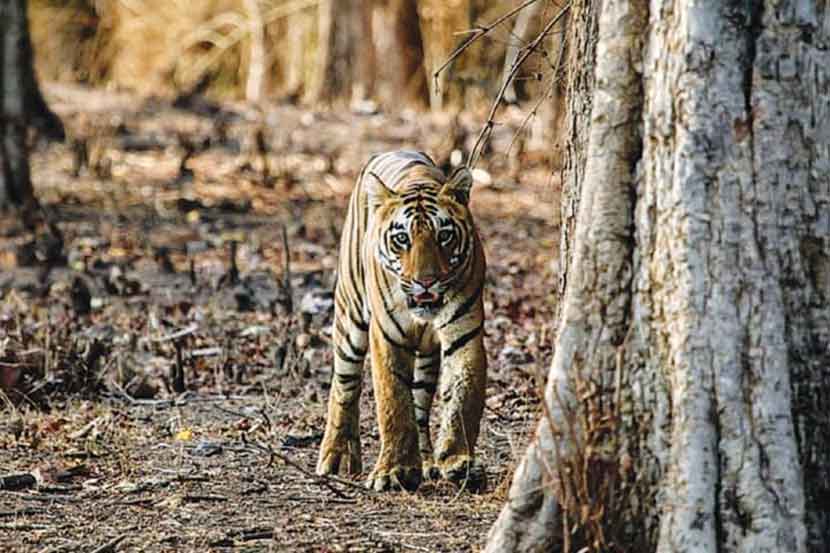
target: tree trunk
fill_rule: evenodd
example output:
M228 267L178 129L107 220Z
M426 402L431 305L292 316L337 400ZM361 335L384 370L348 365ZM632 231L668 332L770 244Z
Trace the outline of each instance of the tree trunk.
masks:
M700 4L689 0L575 0L570 18L569 137L563 209L562 291L555 352L545 391L545 414L514 478L507 503L490 534L486 551L644 551L671 552L824 552L830 550L830 417L830 155L830 10L822 4L765 0Z
M64 134L62 123L47 106L39 90L34 74L31 44L28 31L25 0L10 0L0 3L0 212L19 211L28 225L37 205L32 190L29 169L27 141L27 128L32 125L49 138L62 139Z
M464 60L456 60L435 79L434 73L447 59L459 41L456 33L467 31L472 27L472 0L419 0L417 4L421 35L423 36L424 60L429 86L430 107L434 110L444 109L445 105L461 105L463 87L454 74L456 65L463 64ZM471 53L480 46L476 45L470 48Z
M245 98L247 102L257 104L261 101L265 86L266 66L265 27L260 7L259 0L244 0L244 6L249 28L250 42L245 90Z
M0 173L0 210L7 211L13 208L19 208L26 212L31 211L34 201L29 174L28 155L26 144L26 131L28 123L26 111L20 60L26 25L23 1L12 1L0 3L0 76L0 135L0 159L2 166Z
M321 86L318 82L322 77L322 71L317 69L318 37L318 25L319 18L316 10L304 10L286 17L285 21L274 24L279 26L276 32L281 33L282 38L276 41L276 56L279 61L278 66L281 70L281 75L273 79L279 83L279 93L294 101L302 99L315 101L314 95L320 92L314 88Z
M338 98L355 101L363 100L373 93L374 57L371 22L371 2L367 0L324 0L319 5L319 29L318 60L321 74L315 85L311 96L313 100L329 103Z
M391 13L392 32L395 38L395 52L389 54L397 57L398 66L394 76L396 105L400 105L401 93L405 103L422 106L426 105L429 96L427 81L424 68L424 50L416 3L416 0L391 0L389 9Z

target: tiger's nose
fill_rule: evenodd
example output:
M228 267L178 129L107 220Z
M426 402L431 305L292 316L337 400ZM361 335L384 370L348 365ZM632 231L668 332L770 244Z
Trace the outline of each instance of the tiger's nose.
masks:
M431 276L421 277L414 279L416 283L426 290L427 289L434 284L437 280L436 278Z

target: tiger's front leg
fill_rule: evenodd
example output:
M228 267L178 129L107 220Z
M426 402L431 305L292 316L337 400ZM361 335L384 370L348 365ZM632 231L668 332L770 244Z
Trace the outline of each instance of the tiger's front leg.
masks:
M379 324L373 321L370 326L370 345L373 382L381 445L377 462L366 482L366 486L377 491L399 488L414 490L420 485L422 478L422 462L419 450L419 442L412 391L414 354L388 340Z
M485 398L487 364L483 341L483 318L481 308L463 319L465 324L452 325L442 332L442 362L440 387L441 413L440 427L436 443L435 460L442 477L462 485L471 490L480 490L485 484L485 473L483 467L475 461L474 449L478 437Z
M430 413L437 386L440 364L440 349L437 345L432 344L415 355L414 378L412 388L413 392L416 423L418 427L420 453L423 461L422 465L424 478L436 479L440 477L440 473L434 463L433 447L430 432Z
M339 282L337 289L332 341L334 345L334 366L328 406L327 421L316 470L319 475L336 474L341 471L354 476L362 471L359 419L359 402L362 385L364 360L368 343L368 331L360 319L362 309L350 307Z

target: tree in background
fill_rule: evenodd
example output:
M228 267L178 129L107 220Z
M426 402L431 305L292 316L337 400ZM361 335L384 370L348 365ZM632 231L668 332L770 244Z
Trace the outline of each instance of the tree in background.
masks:
M373 93L375 72L375 50L372 43L373 32L371 6L369 2L358 0L326 0L319 5L319 31L318 63L320 74L311 93L315 100L329 103L336 98L359 100L367 98Z
M27 225L32 226L38 203L33 194L30 178L27 141L28 127L34 127L46 137L54 139L64 139L64 129L59 119L47 106L40 92L34 73L32 50L28 29L25 0L11 0L0 3L0 212L18 211Z
M830 131L830 11L819 3L778 0L700 4L691 1L573 0L569 22L568 141L563 210L561 299L554 358L547 377L544 415L515 474L507 502L489 535L488 552L562 551L753 552L824 552L830 548L830 417Z
M433 80L434 73L445 61L459 41L458 33L470 30L477 12L483 12L486 3L467 0L390 0L383 2L372 0L327 0L319 3L316 33L306 35L310 41L316 40L316 54L305 100L331 104L335 100L358 101L376 97L376 83L388 83L387 90L393 105L400 107L401 100L413 105L427 105L436 110L463 105L465 87L484 79L464 78L465 72L496 77L497 72L487 70L481 62L477 46L473 48ZM375 16L382 24L374 25Z
M420 0L416 1L424 48L424 60L427 77L431 79L450 54L458 41L456 34L467 31L471 28L473 19L473 3L469 0ZM454 79L449 71L443 71L433 81L428 83L430 108L443 109L448 100L458 104L460 93L458 79Z
M189 93L199 83L207 83L207 93L216 98L240 97L254 102L276 97L310 104L375 100L396 110L405 104L457 110L472 95L485 100L497 88L506 42L520 42L504 33L485 48L474 47L439 76L440 90L434 88L433 74L476 21L488 21L511 3L480 0L277 0L216 0L209 2L170 2L166 0L139 0L135 2L96 2L92 0L31 0L32 35L38 52L38 71L46 80L75 80L94 85L107 85L148 95ZM554 0L538 0L546 6Z
M392 22L392 34L396 39L398 47L397 63L392 78L395 90L399 91L402 99L406 102L413 105L425 105L428 98L428 89L423 57L424 57L423 41L420 26L411 23L418 20L416 0L390 0L390 18Z

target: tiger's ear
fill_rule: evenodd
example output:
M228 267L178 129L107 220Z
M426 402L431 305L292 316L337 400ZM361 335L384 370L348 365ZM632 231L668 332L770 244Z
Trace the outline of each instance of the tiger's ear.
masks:
M395 192L390 189L376 173L370 171L365 175L369 178L365 178L366 192L368 197L369 205L372 210L376 209L387 201L395 196Z
M445 194L450 196L458 202L464 205L468 205L470 194L470 190L473 184L473 179L470 170L465 166L461 166L455 170L447 181L443 186L441 190L441 194Z

